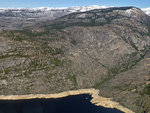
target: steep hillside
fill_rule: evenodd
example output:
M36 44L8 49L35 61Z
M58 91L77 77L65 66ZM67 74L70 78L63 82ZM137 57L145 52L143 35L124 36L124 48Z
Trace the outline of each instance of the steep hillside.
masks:
M106 97L110 97L127 107L139 113L150 112L149 103L150 105L150 31L150 27L149 23L150 19L146 14L139 9L134 7L123 7L119 8L98 9L90 11L70 14L50 21L42 22L28 28L20 30L1 30L0 37L0 94L11 95L9 94L52 93L75 89L88 88L95 88L100 90L100 94Z

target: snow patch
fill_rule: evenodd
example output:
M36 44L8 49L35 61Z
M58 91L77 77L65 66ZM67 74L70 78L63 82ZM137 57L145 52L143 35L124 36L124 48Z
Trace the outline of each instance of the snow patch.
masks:
M150 16L150 7L148 8L144 8L142 9L146 14Z
M11 10L21 10L19 11L24 10L38 11L36 10L44 11L59 10L68 10L70 12L82 12L91 10L95 9L99 9L108 8L108 6L100 6L96 5L92 5L90 6L79 6L67 8L68 7L59 7L61 8L57 7L59 8L55 7L57 8L49 7L44 7L30 8L0 8L0 12L3 12Z

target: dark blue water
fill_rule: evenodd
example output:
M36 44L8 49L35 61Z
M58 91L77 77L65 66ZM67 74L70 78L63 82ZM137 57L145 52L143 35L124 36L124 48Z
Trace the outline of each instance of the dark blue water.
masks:
M86 94L82 94L80 95L70 96L62 98L52 99L38 99L20 100L0 100L0 113L124 113L116 109L104 108L105 107L96 106L89 101L92 99L90 95Z

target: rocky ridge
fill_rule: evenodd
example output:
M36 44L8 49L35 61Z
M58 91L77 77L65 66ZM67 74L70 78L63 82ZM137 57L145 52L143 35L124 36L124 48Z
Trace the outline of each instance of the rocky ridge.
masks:
M0 29L8 29L12 30L17 29L23 29L21 28L32 26L36 24L37 23L43 22L48 20L52 20L65 15L78 12L83 12L96 9L102 9L109 8L106 6L102 6L94 5L92 6L79 6L68 8L63 7L61 8L52 8L48 7L30 8L0 8ZM142 9L148 16L149 14L149 8L144 8Z
M22 29L24 27L32 26L39 22L45 21L47 20L51 20L56 18L61 17L68 14L76 12L82 12L94 9L98 9L107 8L106 6L100 6L95 5L91 6L84 6L80 7L80 6L68 8L52 8L48 7L30 8L0 8L0 28L3 29Z

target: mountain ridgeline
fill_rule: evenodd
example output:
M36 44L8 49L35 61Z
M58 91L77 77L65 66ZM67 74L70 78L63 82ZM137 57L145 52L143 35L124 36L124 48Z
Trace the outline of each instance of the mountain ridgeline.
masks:
M132 7L112 7L114 8L98 9L82 12L77 12L56 18L57 19L43 21L36 23L30 27L24 26L19 27L12 31L13 22L9 23L9 29L1 27L0 36L0 94L3 95L35 94L44 93L53 93L70 90L86 88L95 88L100 90L100 96L109 97L123 105L138 113L150 113L150 38L150 17L138 8Z
M31 8L0 8L0 25L1 29L13 30L16 29L22 29L24 27L34 26L35 24L40 22L54 19L74 12L81 12L90 10L94 9L98 9L107 8L104 6L98 6L94 5L96 6L80 6L68 8L51 8L47 7Z

